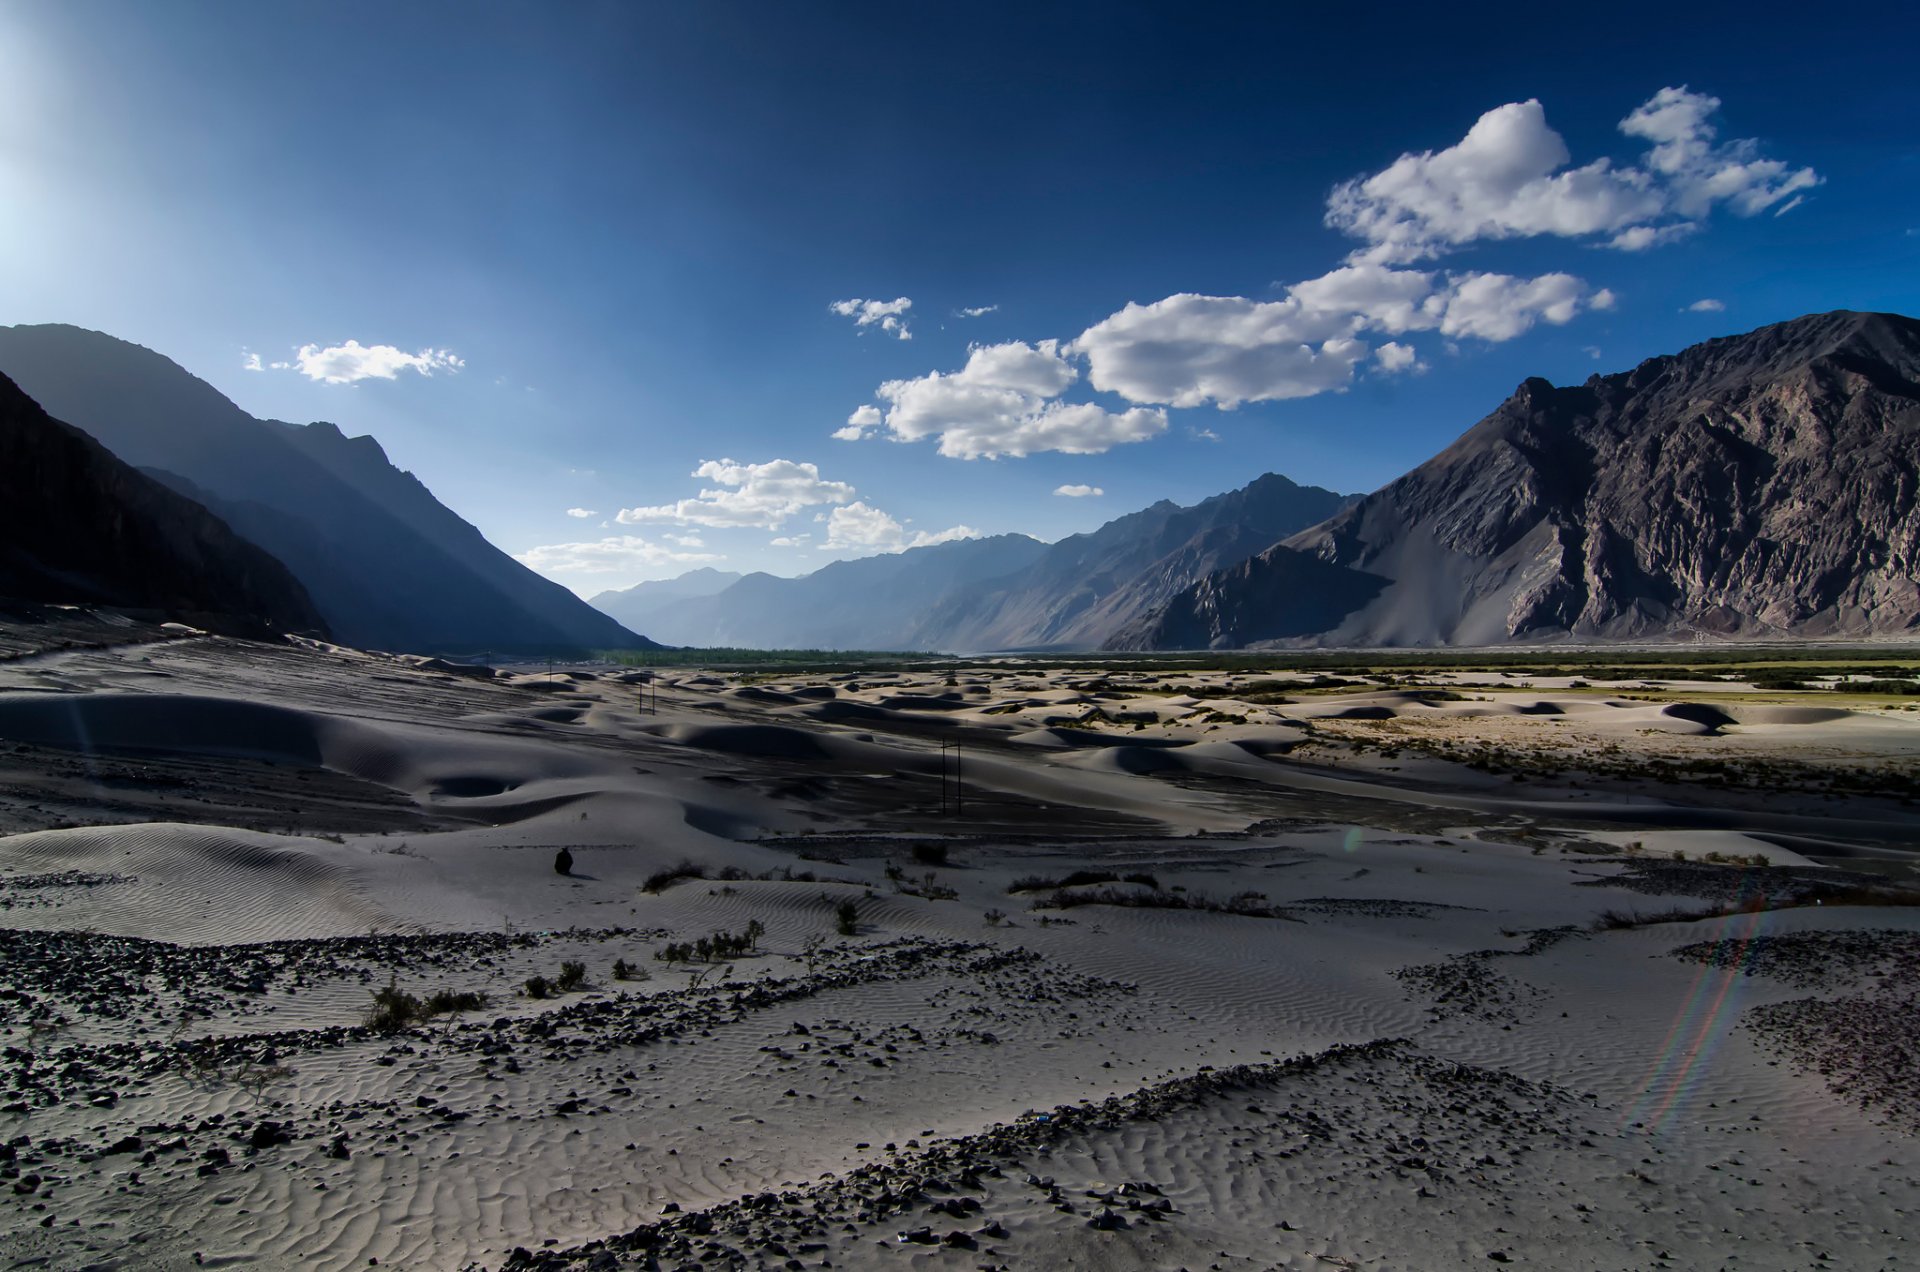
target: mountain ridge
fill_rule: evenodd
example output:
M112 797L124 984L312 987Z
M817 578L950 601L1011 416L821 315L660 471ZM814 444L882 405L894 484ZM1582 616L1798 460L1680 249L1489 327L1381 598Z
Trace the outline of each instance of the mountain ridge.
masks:
M87 432L128 463L190 492L238 533L280 559L304 585L339 640L359 646L431 652L652 647L642 638L494 548L478 530L439 503L418 479L395 468L372 438L349 438L334 425L295 425L257 419L162 354L100 332L59 324L0 327L0 368L52 414Z
M1116 640L1116 648L1164 647L1177 638L1212 647L1300 644L1389 646L1478 645L1561 639L1638 640L1704 637L1863 637L1920 630L1920 517L1920 322L1898 315L1835 310L1718 338L1565 388L1535 377L1433 458L1334 516L1273 545L1237 575L1212 574ZM1314 633L1294 632L1274 590L1303 568L1287 554L1312 557L1357 603ZM1361 575L1382 580L1371 596L1358 597Z

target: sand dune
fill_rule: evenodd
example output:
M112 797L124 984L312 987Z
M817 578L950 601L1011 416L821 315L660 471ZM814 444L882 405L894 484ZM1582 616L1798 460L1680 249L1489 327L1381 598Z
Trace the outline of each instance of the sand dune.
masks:
M1466 761L1515 740L1669 757L1799 755L1839 773L1910 756L1910 717L1682 695L1677 703L1544 688L1438 700L1412 691L1317 693L1275 704L1224 676L1192 676L1194 692L1142 699L1067 672L792 679L745 687L710 674L635 676L472 675L396 658L194 641L0 667L0 760L67 765L73 790L140 797L172 818L0 836L0 1026L13 1058L0 1099L20 1190L0 1191L0 1256L51 1268L821 1266L1179 1267L1800 1266L1902 1266L1920 1161L1872 1061L1837 1067L1802 1020L1841 1012L1854 1057L1904 1045L1904 980L1842 956L1866 929L1920 935L1915 909L1839 904L1847 892L1910 871L1912 811L1890 795L1832 801L1819 781L1768 795L1653 776L1488 772ZM297 833L307 790L350 779L388 792L358 812L393 824L326 835ZM487 1004L384 1035L366 1026L373 990L481 992ZM1736 953L1760 934L1812 942L1791 975L1745 975ZM662 961L669 948L760 925L753 947L710 961ZM1725 917L1685 917L1759 895L1836 902ZM1601 914L1674 910L1673 922L1594 931ZM941 778L962 739L966 809ZM219 825L241 807L296 834ZM584 984L530 995L578 959Z

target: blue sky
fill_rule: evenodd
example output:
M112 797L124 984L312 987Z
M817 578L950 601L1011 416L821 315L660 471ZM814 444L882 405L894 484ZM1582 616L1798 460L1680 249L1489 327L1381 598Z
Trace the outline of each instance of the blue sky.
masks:
M1920 81L1909 65L1920 23L1905 6L1852 7L1776 21L1752 6L1614 6L1544 17L1542 6L1331 7L737 4L257 4L12 0L0 8L0 322L72 321L158 348L259 415L365 431L496 543L585 594L706 564L786 573L955 533L1020 531L1052 540L1165 497L1188 503L1270 471L1347 491L1371 490L1441 448L1531 374L1565 382L1799 313L1845 307L1920 312Z

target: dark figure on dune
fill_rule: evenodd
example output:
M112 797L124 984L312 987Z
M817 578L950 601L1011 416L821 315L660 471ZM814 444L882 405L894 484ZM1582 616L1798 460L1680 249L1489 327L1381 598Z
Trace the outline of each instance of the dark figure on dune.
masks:
M561 875L570 875L573 859L571 853L564 847L558 851L554 863L554 870Z

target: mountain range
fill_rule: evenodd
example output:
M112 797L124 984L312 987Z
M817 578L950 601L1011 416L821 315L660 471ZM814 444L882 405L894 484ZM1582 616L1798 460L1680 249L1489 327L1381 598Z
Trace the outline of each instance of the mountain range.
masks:
M1920 631L1920 519L1920 323L1897 315L1838 312L1798 319L1700 345L1568 388L1534 378L1437 456L1367 497L1342 496L1272 475L1188 509L1164 502L1051 545L951 544L827 568L798 580L704 574L697 597L673 600L660 584L594 598L622 617L642 595L656 599L644 615L665 638L696 644L804 645L935 650L1493 645L1512 641L1871 637ZM1017 562L997 576L987 565Z
M209 385L158 353L101 333L64 325L0 326L0 370L52 416L84 431L120 459L209 509L237 535L279 559L298 580L337 640L360 647L446 653L525 652L651 647L648 642L493 547L478 530L445 507L413 476L394 467L374 438L348 438L333 424L294 425L254 418Z
M1269 474L1240 489L1185 508L1166 501L1049 545L1019 534L957 541L833 564L796 579L756 573L740 577L705 568L671 580L594 596L592 604L671 643L705 646L973 651L1014 648L1092 648L1213 571L1241 561L1288 534L1314 524L1352 501L1348 497Z
M630 628L687 645L944 651L1486 645L1514 642L1881 637L1920 631L1920 321L1839 310L1715 340L1571 387L1533 378L1441 453L1374 493L1351 497L1269 475L1188 508L1165 501L1050 545L1018 534L963 540L836 563L799 578L705 570L596 596L592 607L498 551L366 437L254 418L163 356L99 333L61 325L0 328L0 396L0 596L150 608L253 632L327 631L348 644L423 652L540 651L652 646Z

